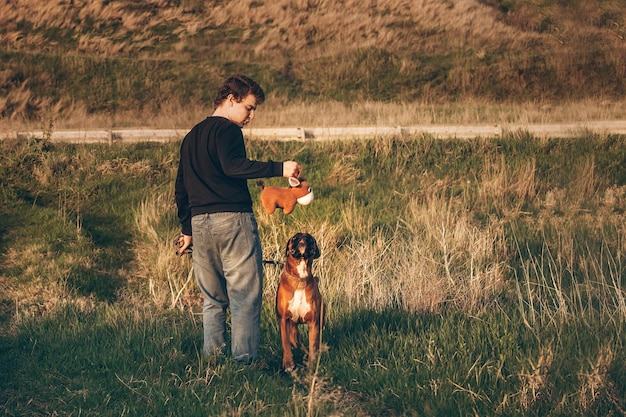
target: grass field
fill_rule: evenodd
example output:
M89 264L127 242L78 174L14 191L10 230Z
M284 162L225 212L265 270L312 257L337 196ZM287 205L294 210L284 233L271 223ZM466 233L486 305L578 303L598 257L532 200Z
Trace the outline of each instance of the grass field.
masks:
M286 239L296 231L310 231L319 241L323 255L314 265L327 305L327 322L322 335L323 351L318 367L288 375L280 370L280 343L273 307L279 269L266 265L261 356L252 367L241 367L227 359L209 361L201 356L201 304L188 259L175 257L171 241L178 231L173 200L173 181L177 159L177 145L87 146L49 144L45 140L1 141L0 174L0 409L6 416L455 416L596 416L623 415L626 411L626 324L626 221L626 138L590 134L576 139L540 139L519 131L502 138L440 141L427 137L395 137L319 143L249 142L249 153L252 158L295 159L302 163L317 200L285 217L281 212L269 217L260 210L257 187L250 182L266 259L281 260Z
M300 161L317 199L288 216L261 212L256 185L250 182L266 260L282 260L286 239L298 230L313 233L323 252L314 266L327 305L320 361L312 371L300 366L294 375L282 373L278 326L272 309L280 270L266 265L260 358L252 367L241 367L228 359L202 358L201 301L189 259L175 257L171 239L179 232L172 193L178 145L54 145L43 138L0 142L0 413L16 416L626 416L626 137L584 133L574 139L544 139L519 131L497 138L439 140L426 136L326 142L249 142L251 158ZM259 81L268 94L254 127L308 127L585 122L626 118L626 0L402 0L356 1L290 0L229 2L190 0L16 0L0 3L0 121L4 130L107 129L122 127L187 128L211 111L214 91L225 76L242 71ZM301 364L307 355L299 349L295 359Z

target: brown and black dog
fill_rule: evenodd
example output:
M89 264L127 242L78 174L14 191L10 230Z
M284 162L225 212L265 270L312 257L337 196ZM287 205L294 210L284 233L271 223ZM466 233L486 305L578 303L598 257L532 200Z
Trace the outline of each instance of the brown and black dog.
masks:
M322 322L322 313L323 303L318 284L318 278L312 275L312 264L314 259L319 258L320 252L316 240L308 233L298 233L289 239L286 248L286 261L281 276L277 294L276 307L279 323L283 353L282 365L285 370L291 372L295 367L292 350L298 343L298 325L307 323L309 327L309 341L308 364L312 365L319 349L319 341Z

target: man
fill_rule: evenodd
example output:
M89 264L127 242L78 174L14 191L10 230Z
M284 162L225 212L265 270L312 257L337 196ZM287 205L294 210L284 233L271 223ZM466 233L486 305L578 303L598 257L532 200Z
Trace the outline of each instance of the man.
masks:
M247 179L274 177L299 177L302 169L297 162L252 161L247 158L243 135L241 128L253 120L257 108L265 99L264 92L255 81L243 75L235 75L228 78L218 90L214 102L215 108L212 115L196 125L185 137L180 147L180 159L175 186L175 195L182 232L180 254L191 245L193 235L193 263L196 280L204 297L203 308L204 352L209 355L226 353L226 311L229 306L231 313L231 352L236 361L248 364L255 358L258 350L263 275L261 247L257 224L252 209L252 201L247 184Z

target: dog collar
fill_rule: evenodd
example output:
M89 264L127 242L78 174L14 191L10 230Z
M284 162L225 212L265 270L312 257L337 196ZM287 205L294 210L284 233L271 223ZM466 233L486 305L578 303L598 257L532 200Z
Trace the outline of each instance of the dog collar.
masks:
M306 282L312 276L308 276L304 278L298 276L291 273L286 270L285 271L285 272L288 277L289 278L295 281L302 283Z

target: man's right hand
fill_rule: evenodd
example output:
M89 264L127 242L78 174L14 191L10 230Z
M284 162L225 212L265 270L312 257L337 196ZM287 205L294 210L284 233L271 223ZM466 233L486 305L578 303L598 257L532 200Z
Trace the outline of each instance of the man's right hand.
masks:
M283 163L283 177L289 178L292 177L299 178L301 174L302 170L301 166L296 162L294 161L287 161Z

